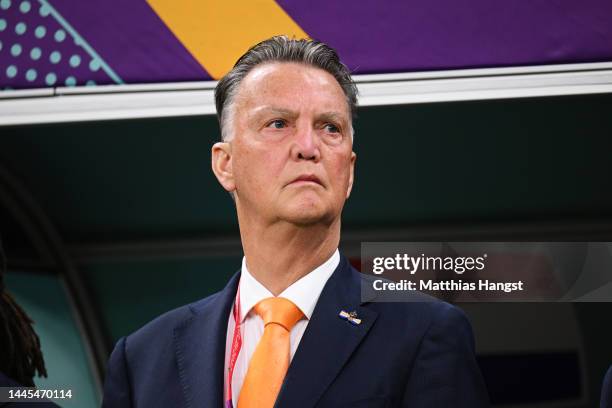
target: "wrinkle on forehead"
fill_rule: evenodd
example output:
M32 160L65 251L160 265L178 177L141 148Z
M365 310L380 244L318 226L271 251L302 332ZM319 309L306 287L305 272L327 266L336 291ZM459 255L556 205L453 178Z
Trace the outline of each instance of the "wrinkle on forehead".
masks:
M324 70L304 64L288 62L275 62L260 65L254 68L243 80L239 86L233 102L236 106L234 113L269 108L296 112L302 109L305 102L309 103L308 99L312 100L312 108L324 110L326 112L336 112L345 117L345 121L350 123L349 107L343 90L334 77ZM341 108L337 108L336 104L340 104Z

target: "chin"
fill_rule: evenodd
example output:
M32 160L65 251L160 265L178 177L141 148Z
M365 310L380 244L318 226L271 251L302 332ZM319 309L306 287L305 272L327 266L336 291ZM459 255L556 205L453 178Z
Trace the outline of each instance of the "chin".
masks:
M292 208L287 208L284 212L284 219L291 223L302 226L306 226L324 223L331 218L329 213L330 212L319 203L300 203L300 205L293 206Z

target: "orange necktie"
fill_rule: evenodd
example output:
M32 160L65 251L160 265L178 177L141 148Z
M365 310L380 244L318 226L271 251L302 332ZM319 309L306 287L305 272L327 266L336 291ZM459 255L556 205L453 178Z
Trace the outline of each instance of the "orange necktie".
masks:
M262 300L254 306L254 310L264 321L264 332L253 354L239 395L237 408L272 408L276 400L289 365L290 355L290 332L294 325L304 316L300 309L288 299L277 297L270 297Z

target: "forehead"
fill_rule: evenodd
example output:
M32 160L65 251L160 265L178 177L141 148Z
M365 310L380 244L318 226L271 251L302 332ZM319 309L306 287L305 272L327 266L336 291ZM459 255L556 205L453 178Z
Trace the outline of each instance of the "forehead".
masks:
M341 87L335 78L325 70L300 63L284 62L274 62L259 65L251 70L247 76L242 80L235 97L237 112L263 109L267 107L274 108L281 108L298 112L306 110L317 111L337 111L348 119L349 115L347 99Z

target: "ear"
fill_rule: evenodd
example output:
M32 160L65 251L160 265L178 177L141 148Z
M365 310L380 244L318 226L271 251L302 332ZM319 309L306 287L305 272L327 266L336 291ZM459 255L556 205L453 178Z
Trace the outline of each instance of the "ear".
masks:
M346 197L348 199L352 190L353 183L354 179L354 171L356 159L356 154L355 152L351 152L350 167L350 171L348 187Z
M216 142L211 149L211 160L212 170L219 182L226 191L232 192L236 189L235 185L232 167L232 159L231 144L227 142Z

